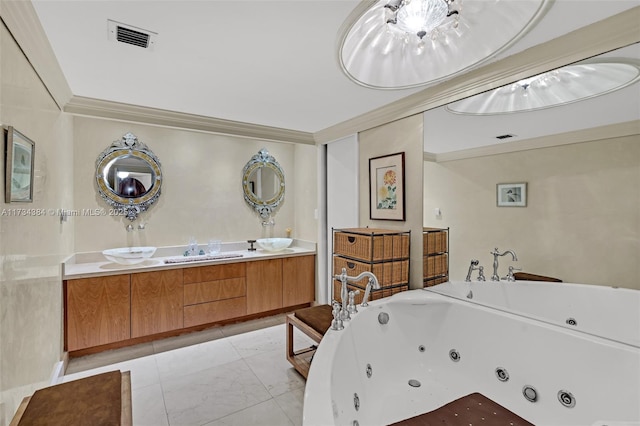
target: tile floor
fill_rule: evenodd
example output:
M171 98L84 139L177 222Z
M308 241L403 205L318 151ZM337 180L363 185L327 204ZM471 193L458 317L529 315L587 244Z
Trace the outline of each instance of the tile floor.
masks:
M286 359L286 336L285 315L279 315L258 320L218 327L203 331L73 359L69 363L63 382L113 370L131 371L133 418L135 426L175 426L198 425L216 426L247 425L286 426L302 424L302 408L305 382ZM314 342L294 328L295 350L311 346Z

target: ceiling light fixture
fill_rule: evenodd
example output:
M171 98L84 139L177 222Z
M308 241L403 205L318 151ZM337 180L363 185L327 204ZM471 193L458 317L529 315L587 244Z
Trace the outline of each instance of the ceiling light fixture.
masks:
M511 45L531 29L544 14L553 0L521 0L517 1L497 0L363 0L343 25L339 38L339 62L346 75L359 84L372 88L389 89L411 88L436 82L463 72L488 60Z
M632 59L609 59L587 61L567 66L520 80L514 83L449 104L445 107L449 112L470 115L496 115L537 110L564 105L610 93L628 86L640 80L640 63Z

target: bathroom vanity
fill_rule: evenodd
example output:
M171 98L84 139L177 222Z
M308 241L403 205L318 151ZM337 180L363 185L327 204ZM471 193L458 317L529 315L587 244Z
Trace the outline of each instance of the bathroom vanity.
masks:
M298 242L293 247L279 252L237 250L232 252L243 256L197 261L186 258L181 264L179 256L163 256L171 251L160 248L155 256L138 265L125 266L109 262L99 253L85 253L73 255L63 263L65 346L71 357L153 340L209 327L217 324L240 321L309 306L315 299L315 243Z

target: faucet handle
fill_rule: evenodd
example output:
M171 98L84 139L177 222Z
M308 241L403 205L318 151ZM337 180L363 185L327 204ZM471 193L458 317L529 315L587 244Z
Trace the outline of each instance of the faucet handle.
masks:
M343 321L341 317L341 307L340 303L334 300L332 304L333 309L332 312L333 319L331 325L331 329L336 330L340 330L344 329Z
M515 281L514 271L520 271L523 269L521 268L516 268L512 266L509 266L508 270L508 274L507 276L502 279L504 279L510 282L515 282L516 280Z
M483 266L479 266L478 268L479 274L477 280L480 281L486 281L486 279L484 275L484 268Z
M356 295L360 294L360 290L354 290L356 291L351 290L348 294L348 302L347 309L350 314L354 314L358 312L357 307L355 303L355 295Z

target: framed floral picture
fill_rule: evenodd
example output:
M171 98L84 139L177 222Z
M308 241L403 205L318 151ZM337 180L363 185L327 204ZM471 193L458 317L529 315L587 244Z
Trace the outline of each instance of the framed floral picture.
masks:
M5 154L5 203L20 202L33 202L34 163L35 143L10 125L5 131L6 135Z
M370 187L370 219L375 220L390 220L405 221L405 207L404 184L405 177L404 170L404 152L369 159Z

